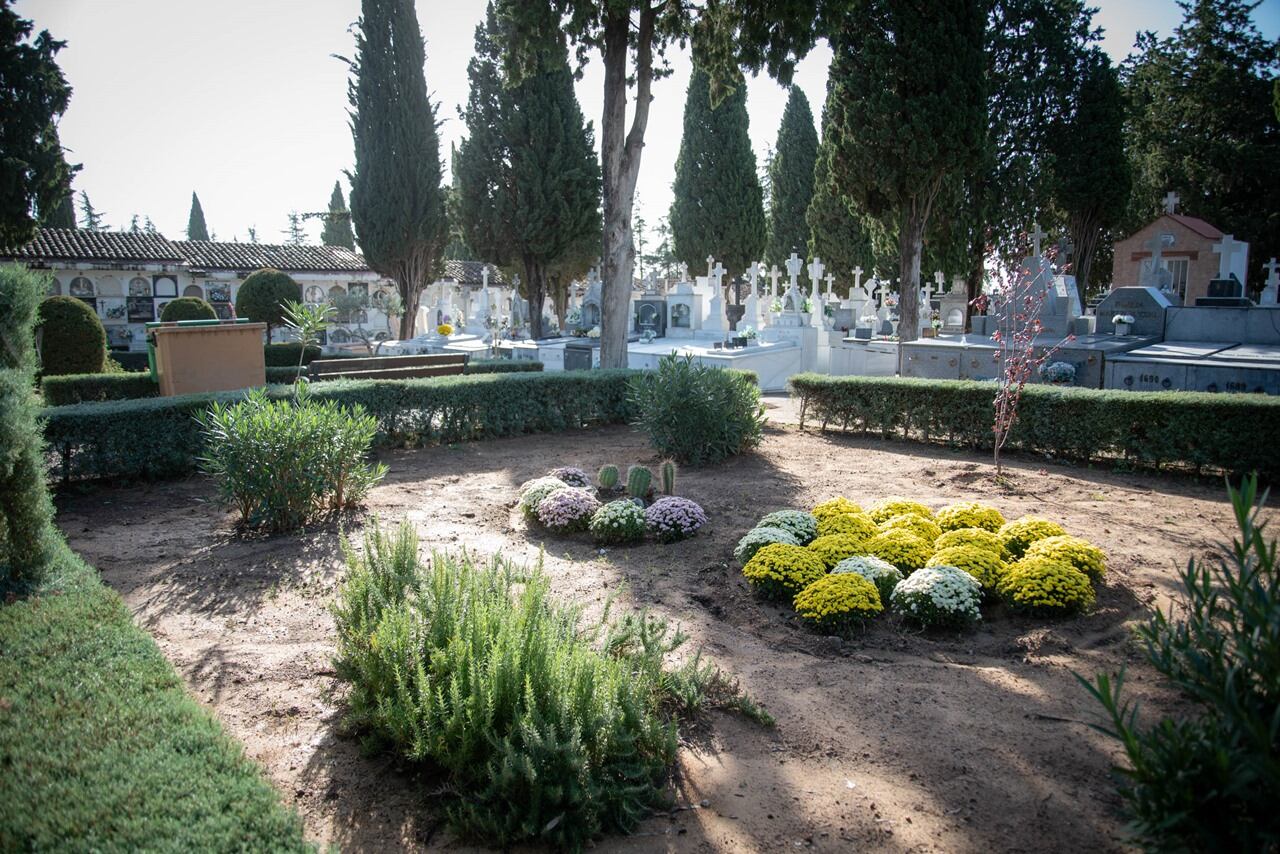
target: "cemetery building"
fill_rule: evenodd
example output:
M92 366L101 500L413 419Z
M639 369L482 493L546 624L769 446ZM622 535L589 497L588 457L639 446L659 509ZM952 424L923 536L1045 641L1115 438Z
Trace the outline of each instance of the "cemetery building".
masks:
M1137 285L1150 286L1176 296L1176 303L1195 306L1196 300L1210 296L1209 283L1219 277L1220 269L1228 269L1244 286L1248 260L1248 245L1201 219L1176 213L1176 194L1169 194L1163 214L1132 235L1115 243L1112 272L1112 288ZM1229 260L1222 257L1224 252L1230 255Z

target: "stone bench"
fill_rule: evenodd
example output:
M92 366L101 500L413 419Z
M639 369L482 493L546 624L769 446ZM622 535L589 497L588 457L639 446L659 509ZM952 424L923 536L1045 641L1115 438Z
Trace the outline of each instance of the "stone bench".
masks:
M430 354L426 355L392 356L363 358L316 360L309 364L308 376L313 380L346 379L403 379L455 375L463 374L468 360L468 354Z

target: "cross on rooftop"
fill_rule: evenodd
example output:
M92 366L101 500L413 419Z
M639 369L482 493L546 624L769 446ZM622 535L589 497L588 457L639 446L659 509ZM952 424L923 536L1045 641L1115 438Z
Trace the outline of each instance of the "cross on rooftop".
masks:
M1041 241L1048 236L1046 232L1042 231L1037 223L1033 222L1033 228L1030 236L1033 242L1033 256L1039 258L1041 255Z
M1176 213L1176 209L1180 199L1179 195L1173 191L1169 191L1163 199L1164 212L1171 215Z

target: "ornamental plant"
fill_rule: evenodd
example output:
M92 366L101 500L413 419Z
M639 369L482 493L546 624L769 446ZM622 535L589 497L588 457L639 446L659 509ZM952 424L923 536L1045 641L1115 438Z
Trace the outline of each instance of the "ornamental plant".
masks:
M1050 520L1035 516L1028 515L1007 523L999 529L998 534L1007 553L1014 559L1020 559L1032 543L1049 537L1067 535L1066 530L1060 525Z
M880 523L878 527L881 532L895 529L906 530L914 533L928 543L933 543L941 533L939 526L931 519L916 513L903 513L891 517Z
M984 549L1003 559L1006 554L1002 540L996 533L982 528L961 528L953 530L946 531L937 538L934 543L935 551L959 546L973 546Z
M604 544L620 544L637 542L643 539L646 529L646 520L645 511L628 499L619 499L603 505L591 516L588 527L597 542Z
M1106 572L1106 557L1102 550L1086 540L1068 535L1046 537L1033 543L1025 551L1025 558L1041 557L1060 562L1067 563L1083 573L1096 583L1102 580Z
M648 528L662 543L670 543L693 536L707 523L707 517L701 506L692 500L673 496L666 496L657 500L643 511L643 517Z
M802 511L784 509L767 514L757 523L757 527L772 527L781 528L791 533L800 545L808 545L817 535L817 520L812 514Z
M756 553L760 549L767 545L778 543L794 546L799 545L798 541L792 533L782 528L760 526L749 531L741 537L736 546L734 552L735 560L740 564L745 565Z
M1025 557L1011 565L999 584L999 594L1013 609L1044 614L1078 612L1087 608L1094 603L1094 592L1087 576L1068 563L1045 557Z
M892 595L891 602L894 611L908 619L930 628L965 628L980 620L981 587L971 575L954 567L936 566L922 569L912 574L896 586Z
M890 602L893 589L905 577L893 564L872 555L859 555L842 560L833 567L832 574L855 573L871 581L877 588L882 604Z
M545 476L525 482L520 488L520 498L518 506L526 520L533 522L537 522L537 509L542 500L557 490L563 488L568 485L557 478L549 476Z
M922 503L895 496L877 500L867 507L867 512L877 524L881 523L894 516L907 513L913 513L928 519L933 518L933 512Z
M776 543L763 546L744 566L743 574L751 585L766 598L779 601L790 601L799 592L813 582L827 574L826 568L819 557L804 547Z
M1007 571L1005 563L993 552L974 545L962 545L938 550L929 560L925 566L953 566L970 574L982 585L984 597L995 598L998 584Z
M614 490L618 485L620 474L617 466L610 464L605 464L599 470L597 476L597 486L603 491L609 492Z
M587 488L591 486L592 482L590 477L586 472L579 468L573 467L559 467L549 471L548 476L557 478L569 486L581 488Z
M995 533L1005 524L1006 520L1001 512L996 508L976 502L957 502L944 507L937 512L935 520L943 532L969 528L979 528Z
M844 633L882 612L883 606L877 588L871 581L856 573L845 573L824 576L811 583L795 596L793 603L796 613L804 622L821 631L829 633Z
M580 488L565 486L552 492L540 501L537 507L537 520L545 527L554 532L567 533L586 529L594 513L601 508L600 502L589 492Z
M826 514L818 519L817 530L818 537L835 534L849 534L868 539L881 531L865 512L849 513Z
M106 332L95 311L83 299L67 296L50 296L41 301L38 311L37 328L40 335L39 355L42 376L103 373L106 357Z
M822 560L825 568L830 569L842 560L864 552L867 539L853 534L835 534L815 538L807 547Z
M820 503L813 508L812 515L820 522L826 517L850 513L863 513L862 508L857 504L843 497L836 497Z
M932 553L932 547L928 542L912 532L901 529L890 529L879 534L867 541L864 546L865 552L880 558L892 564L908 575L925 566Z
M437 326L437 332L440 336L447 337L453 334L454 330L453 326L448 323L442 323Z

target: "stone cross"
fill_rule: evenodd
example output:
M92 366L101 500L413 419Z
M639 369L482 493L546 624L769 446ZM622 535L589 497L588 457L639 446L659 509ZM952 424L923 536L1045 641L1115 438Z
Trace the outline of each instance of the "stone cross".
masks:
M722 280L726 270L721 263L716 262L714 266L709 268L709 274L708 278L712 281L715 287L722 287Z
M1164 212L1171 215L1176 213L1176 209L1180 199L1179 195L1173 191L1169 191L1163 199Z
M1223 279L1229 278L1232 266L1232 258L1241 251L1244 244L1239 241L1235 241L1232 234L1223 235L1222 241L1212 246L1212 250L1220 256L1219 277Z
M1148 240L1142 245L1152 254L1140 275L1139 285L1152 286L1160 284L1161 272L1160 262L1163 249L1173 245L1174 241L1173 235L1161 232Z
M682 261L679 265L678 269L681 282L688 282L688 267L687 263Z
M762 268L760 262L753 262L747 271L750 286L745 306L744 317L748 324L758 329L760 322L760 316L758 294L758 281Z
M832 273L828 272L825 278L826 286L827 284L826 293L826 297L827 301L831 301L833 298L833 289L834 277Z
M1272 257L1267 264L1263 265L1263 269L1268 273L1265 286L1260 299L1260 305L1280 305L1280 269L1280 265L1275 257Z
M487 264L482 267L482 287L487 290L489 285L489 276L490 274L488 265Z
M811 325L815 327L820 327L825 314L819 289L821 280L826 266L815 256L812 262L808 265L807 269L811 282L811 289L810 300L812 304Z
M787 271L793 285L797 283L799 275L803 268L803 261L798 257L797 253L793 251L785 263Z
M777 299L779 281L781 277L781 271L775 263L769 272L770 282L770 304Z
M852 271L855 277L855 288L861 289L862 276L864 271L860 266L856 266Z
M1033 222L1033 228L1030 236L1033 242L1033 255L1036 259L1041 257L1041 241L1049 235L1040 229L1038 223Z
M825 265L816 256L811 263L807 266L807 271L811 280L814 284L816 294L816 284L820 282L825 271Z
M750 283L750 287L751 293L756 293L758 281L763 269L759 261L753 263L746 271L747 276Z

